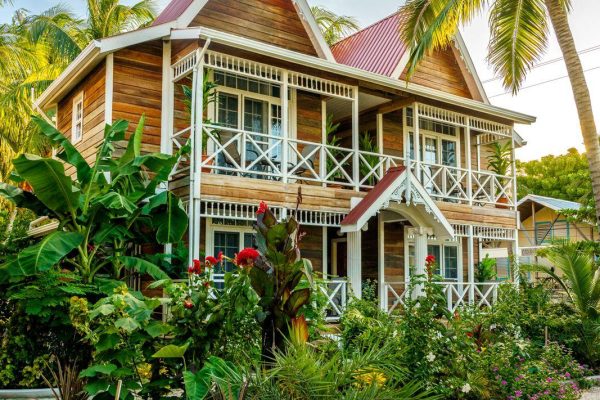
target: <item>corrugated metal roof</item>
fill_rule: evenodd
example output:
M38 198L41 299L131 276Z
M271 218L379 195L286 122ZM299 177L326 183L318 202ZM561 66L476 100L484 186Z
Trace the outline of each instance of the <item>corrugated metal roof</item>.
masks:
M553 210L558 211L570 209L578 210L581 206L581 204L576 202L543 196L530 194L518 202L519 206L527 201L531 201L539 204L549 208Z
M400 25L404 19L403 14L398 12L344 39L332 46L332 51L337 62L342 64L391 77L396 69L407 49L406 44L401 40L399 31Z
M180 16L181 16L186 9L191 5L194 0L172 0L166 7L159 15L155 20L152 25L158 25L174 21Z

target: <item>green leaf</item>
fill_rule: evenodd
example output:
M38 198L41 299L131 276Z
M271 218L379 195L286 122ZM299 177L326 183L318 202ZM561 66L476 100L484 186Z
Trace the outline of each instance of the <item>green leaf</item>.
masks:
M89 315L90 319L93 319L100 315L106 316L112 314L115 310L115 309L114 305L110 304L102 304L91 311Z
M180 242L187 229L188 221L188 217L182 202L176 195L169 191L164 191L148 199L149 203L143 208L143 213L152 216L153 223L157 230L156 238L159 243L163 244Z
M183 374L186 397L189 400L202 400L206 397L209 392L210 384L210 369L204 368L195 374L190 371L184 371Z
M0 266L0 283L5 283L8 281L16 281L48 270L59 263L65 256L82 243L84 237L77 233L58 231L47 236L40 242L21 251L16 257Z
M99 204L112 211L115 216L123 216L134 213L138 207L124 196L116 192L112 191L93 200L91 204L95 205Z
M64 166L60 161L27 154L23 154L14 160L13 163L19 175L25 179L33 187L35 194L39 200L52 210L59 213L66 212L70 212L74 213L78 208L80 195L78 189L73 187L73 183L71 179L65 175Z
M183 358L183 357L189 346L189 342L181 346L172 345L168 345L162 348L152 355L153 358Z
M0 195L15 204L17 207L29 209L39 216L45 216L53 214L35 195L19 188L2 182L0 182Z
M147 274L156 280L169 279L168 275L158 266L146 260L140 258L129 256L121 256L117 258L126 268L130 269L142 274Z
M147 286L147 289L154 289L162 287L172 282L171 279L161 279L163 280L158 280L151 283Z
M58 153L58 158L72 165L76 168L78 181L86 184L91 174L91 168L80 153L66 137L53 126L48 123L42 118L34 115L31 120L39 126L43 134L47 137L54 143L60 145L63 149L63 151Z
M80 372L80 377L94 377L100 374L105 375L109 375L117 369L116 365L110 363L108 364L102 364L94 365Z
M118 334L112 333L110 334L106 334L101 336L95 346L96 352L102 352L110 349L114 349L120 342L120 338Z
M145 329L148 334L152 337L155 338L160 336L165 335L171 332L172 328L171 326L164 323L160 321L151 321Z
M140 324L132 318L130 317L124 317L115 321L115 327L116 327L130 333L134 331L140 327Z
M289 316L295 317L298 311L303 305L307 304L310 298L310 294L311 292L309 288L304 289L296 290L290 296L285 305L285 309Z
M125 152L119 160L119 165L122 166L140 156L141 152L141 148L142 138L145 122L145 114L143 114L140 119L135 131L131 136L129 140L127 148Z

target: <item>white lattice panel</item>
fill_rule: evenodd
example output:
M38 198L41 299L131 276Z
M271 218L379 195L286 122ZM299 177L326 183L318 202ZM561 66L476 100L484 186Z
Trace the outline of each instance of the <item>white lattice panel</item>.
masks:
M465 116L461 114L447 110L432 106L419 103L418 106L419 118L425 118L443 123L462 126L465 125Z
M198 51L194 51L187 55L172 65L173 70L174 82L182 78L191 72L196 64L197 63Z
M507 137L512 137L512 127L502 124L495 122L473 117L469 118L470 128L480 132L489 134L496 135L506 138Z
M298 210L298 221L301 225L324 226L334 227L338 227L346 214L337 212L318 211L310 210ZM291 214L292 210L289 211Z
M290 71L288 76L289 86L329 96L337 97L352 100L354 99L354 90L353 86L316 77L296 72Z
M231 72L240 75L277 83L281 83L282 79L282 70L276 67L240 58L225 54L209 51L205 54L204 61L206 66L210 68Z
M236 203L217 201L204 200L202 203L202 208L201 217L231 219L252 221L256 220L256 213L258 208L258 204ZM283 208L274 206L270 208L277 218L280 220Z

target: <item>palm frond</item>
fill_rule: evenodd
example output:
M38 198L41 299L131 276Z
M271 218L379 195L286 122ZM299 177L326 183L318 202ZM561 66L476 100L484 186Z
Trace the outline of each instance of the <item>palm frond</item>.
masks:
M519 90L527 74L536 62L540 60L548 44L548 26L545 7L543 0L496 0L490 11L489 21L491 32L488 60L493 67L497 75L503 77L503 84L505 88L515 93Z
M433 51L446 48L450 45L457 33L460 26L468 23L483 10L487 3L487 0L410 0L399 10L403 15L403 22L400 28L400 36L410 47L410 56L408 64L408 78L413 75L419 63L425 56Z
M354 17L339 15L324 7L320 6L312 6L311 10L316 21L328 45L332 45L347 36L359 30L359 26L358 22Z

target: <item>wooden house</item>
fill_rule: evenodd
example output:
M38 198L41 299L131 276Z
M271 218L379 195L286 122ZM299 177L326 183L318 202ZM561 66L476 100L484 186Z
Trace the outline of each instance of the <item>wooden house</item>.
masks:
M339 305L348 288L359 298L364 280L376 279L382 307L391 308L402 301L410 272L423 273L426 254L436 255L451 309L468 302L488 303L497 287L474 285L474 269L483 248L502 247L515 254L518 250L514 148L524 144L514 130L514 123L531 124L535 118L490 104L460 35L449 48L428 55L410 82L406 81L407 46L398 38L402 15L394 14L329 47L321 35L306 0L173 0L151 27L92 42L36 102L41 109L57 108L57 125L91 161L102 138L103 125L122 118L136 123L142 114L147 115L143 151L174 153L190 140L193 153L175 169L168 184L188 203L190 224L188 244L193 258L223 251L229 256L252 243L252 224L259 201L264 200L281 219L294 211L299 188L303 193L298 218L307 235L301 246L304 254L329 281L330 299ZM487 157L493 142L511 143L513 167L507 176L499 176L488 169ZM202 96L206 83L216 84L215 98Z

